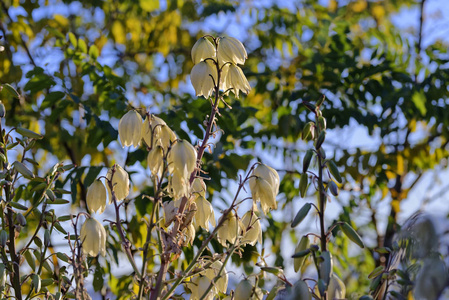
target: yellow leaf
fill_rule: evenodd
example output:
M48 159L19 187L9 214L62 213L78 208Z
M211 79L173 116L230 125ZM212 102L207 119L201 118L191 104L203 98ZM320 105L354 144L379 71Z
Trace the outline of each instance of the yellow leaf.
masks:
M393 209L395 213L399 213L400 211L400 201L396 200L393 200L391 203L392 209Z
M115 21L113 24L111 29L112 33L113 36L116 42L120 44L124 44L126 41L126 35L124 27L120 21Z
M142 9L143 10L147 12L151 12L155 10L159 9L160 5L158 0L140 0L140 5Z
M67 27L69 24L69 22L67 18L61 15L57 14L54 15L54 20L60 25L64 27Z
M352 8L354 12L359 13L363 11L367 8L367 4L366 0L358 0L353 4Z

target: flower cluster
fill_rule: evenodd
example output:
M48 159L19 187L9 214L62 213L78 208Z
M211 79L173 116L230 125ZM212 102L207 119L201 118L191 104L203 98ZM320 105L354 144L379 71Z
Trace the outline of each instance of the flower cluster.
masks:
M272 168L268 166L263 164L259 164L253 171L252 176L249 181L251 191L254 202L260 202L262 210L266 215L270 209L277 209L276 195L278 194L280 181L278 173Z
M218 276L223 264L222 262L218 260L212 263L206 259L200 263L203 265L211 265L203 271L197 276L193 277L187 286L191 291L191 300L199 300L204 294L210 285L212 281ZM228 276L225 269L221 273L219 279L214 283L213 287L204 299L214 299L217 294L222 293L226 293L228 282Z
M88 188L86 200L89 211L101 214L104 212L107 202L107 191L109 195L109 203L113 203L113 197L118 201L125 199L129 193L129 174L119 165L114 165L108 172L106 176L107 189L100 179L95 180ZM82 226L80 236L82 244L83 253L92 256L97 256L100 252L104 257L105 253L106 233L102 224L93 218L88 218Z
M208 37L201 37L195 44L192 49L192 59L195 65L192 69L190 76L197 96L203 96L208 99L214 91L222 90L226 93L232 91L238 99L240 91L247 95L251 89L249 83L239 65L243 65L247 57L247 53L242 43L238 40L232 37L221 37L215 38L211 41Z
M150 149L152 149L159 146L166 150L176 139L176 136L163 120L153 115L148 114L143 124L141 115L134 110L131 110L124 115L120 120L118 130L121 143L123 147L131 146L138 147L142 139Z

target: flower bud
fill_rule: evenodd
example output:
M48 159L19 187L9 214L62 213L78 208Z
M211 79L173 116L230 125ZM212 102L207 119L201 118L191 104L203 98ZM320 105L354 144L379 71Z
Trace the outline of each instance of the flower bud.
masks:
M227 71L224 78L223 89L223 90L227 91L225 90L231 89L237 98L239 98L239 91L241 91L245 94L249 93L251 89L251 87L246 77L240 67L234 65L230 65L227 69Z
M6 113L5 107L3 103L0 101L0 118L4 118Z
M197 153L194 147L188 142L184 140L177 140L177 142L173 144L171 149L167 157L168 165L169 173L188 179L195 169L196 165Z
M234 64L244 64L247 57L247 53L243 45L240 41L235 38L231 37L221 37L218 43L217 55L220 66L226 64L224 63L230 62Z
M210 202L206 200L203 196L198 196L195 200L197 211L195 214L195 224L197 227L201 227L207 231L209 231L209 227L208 225L209 221L213 226L217 225L215 223L215 217L213 208Z
M166 123L165 121L158 117L153 115L146 116L146 118L142 126L142 136L146 144L151 148L158 144L166 150L170 145L170 144L176 140L176 136Z
M118 201L125 199L128 195L129 193L129 176L127 172L119 165L115 163L115 171L112 177L112 169L109 170L106 176L106 177L108 181L112 181L112 188ZM111 196L108 203L112 203L112 197ZM108 190L109 188L109 183L108 185Z
M306 250L308 247L309 249L310 242L309 238L305 235L304 235L301 239L296 248L295 249L295 253L297 253ZM295 272L298 272L301 268L304 262L307 257L307 255L305 255L302 257L294 258L294 268Z
M448 281L448 276L449 276L447 267L444 261L440 258L438 254L432 253L429 257L424 260L424 264L417 276L415 282L416 283L414 291L414 295L415 299L437 299L446 286Z
M104 210L106 205L106 189L104 185L101 181L97 179L90 185L88 189L86 199L87 197L87 205L90 211L92 212L103 213Z
M164 152L162 146L158 145L157 146L151 149L148 155L147 159L147 163L153 176L157 176L160 178L163 176L162 171L163 173L164 165Z
M253 246L254 246L256 242L258 242L262 245L262 232L260 223L259 219L255 214L254 212L250 211L248 211L243 217L241 221L244 228L242 228L242 235L243 237L241 243L244 244L249 244Z
M213 63L208 61L201 61L193 67L190 76L191 82L195 90L197 96L204 96L207 100L211 96L214 90L217 79L217 70ZM213 78L212 80L211 75Z
M208 58L215 58L216 54L216 50L214 45L205 37L202 37L195 43L192 49L191 54L194 65Z
M312 295L309 290L307 283L304 282L306 281L300 280L296 282L291 290L289 297L286 298L289 300L293 300L297 299L306 300L310 300L312 299ZM333 298L329 298L327 299L331 299Z
M229 241L230 243L234 243L236 238L239 231L239 223L234 212L230 212L227 216L221 227L218 229L217 236L218 241L224 246L226 246L226 241ZM221 219L224 217L222 216L218 222L220 225Z
M93 218L88 218L84 223L81 228L80 237L82 244L83 253L87 255L94 256L98 256L99 252L104 257L106 253L106 232L102 224Z
M346 289L344 282L340 279L337 275L333 274L330 281L328 289L328 299L345 299Z
M237 286L235 292L235 296L234 300L244 300L251 299L251 297L253 289L253 285L251 283L248 279L244 279L246 280L242 280Z
M133 110L126 113L120 120L118 129L121 143L123 147L133 145L135 148L139 145L142 138L142 134L141 130L142 126L142 117L134 110Z
M2 263L0 263L0 285L1 287L5 287L7 276L6 278L7 273L5 267L6 266Z
M8 240L8 235L7 231L6 231L2 229L1 231L0 229L0 246L4 248L5 247Z

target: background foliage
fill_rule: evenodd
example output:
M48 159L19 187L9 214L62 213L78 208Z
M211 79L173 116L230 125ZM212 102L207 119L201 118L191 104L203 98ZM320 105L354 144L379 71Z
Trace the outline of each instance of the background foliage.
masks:
M341 275L350 293L361 294L369 290L368 273L386 259L372 249L392 246L394 234L401 228L398 222L403 209L410 205L420 208L441 200L445 193L435 182L446 169L448 156L449 120L448 100L449 60L447 40L426 41L420 26L408 34L398 28L393 17L405 11L421 11L426 3L409 0L293 1L284 7L275 1L224 1L155 0L33 1L1 0L0 29L5 50L0 55L0 80L17 88L19 96L10 94L4 88L0 96L7 110L6 125L25 127L45 135L31 155L43 167L62 161L80 166L58 178L57 187L70 186L73 208L84 205L87 186L115 162L126 163L130 170L139 171L145 166L145 153L142 148L127 154L117 142L117 120L131 107L147 109L160 115L179 136L194 142L203 135L201 125L209 108L208 100L194 98L188 75L193 66L189 49L204 34L229 35L239 37L247 47L249 59L243 69L254 89L247 97L229 100L233 110L224 109L218 124L223 133L217 138L213 155L206 154L206 170L209 174L208 190L216 207L223 208L234 186L233 182L255 157L265 163L275 156L275 167L283 177L278 202L283 214L273 213L265 224L265 254L274 266L282 266L294 277L288 263L293 250L281 250L281 245L294 243L308 230L317 231L314 221L295 231L289 225L293 216L304 200L299 198L299 172L307 144L299 139L309 112L299 103L317 100L323 93L327 98L322 108L330 130L326 148L330 157L334 157L344 178L341 196L331 204L335 219L350 222L357 227L369 248L362 252L354 252L348 243L336 236L332 249L341 267ZM136 201L128 206L127 226L137 247L143 240L139 218L150 208L136 191L148 192L151 188L147 179L133 176ZM112 270L119 261L116 252L111 260L96 265L94 287L97 291L104 281L113 294L126 296L126 288L132 279ZM234 256L235 264L243 264L250 273L251 251L245 251L245 257ZM415 24L432 21L418 17Z

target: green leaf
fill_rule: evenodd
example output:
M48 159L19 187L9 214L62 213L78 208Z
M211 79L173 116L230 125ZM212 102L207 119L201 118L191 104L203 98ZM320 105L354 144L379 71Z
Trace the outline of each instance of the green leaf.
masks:
M11 206L17 209L22 210L28 210L28 207L25 206L16 202L11 201L9 202L10 206Z
M380 275L384 271L385 267L383 266L379 266L373 270L368 276L369 279L372 279Z
M2 85L4 89L14 97L20 98L20 95L15 88L10 85L11 84L6 83Z
M93 59L97 59L99 55L99 51L97 47L94 45L92 45L89 49L89 56L93 58Z
M425 116L427 112L426 104L427 100L423 90L419 90L421 91L415 91L413 95L412 94L412 99L411 99L422 116Z
M34 132L25 128L19 127L17 127L16 130L18 133L25 137L36 139L42 139L43 137L42 135Z
M69 40L75 49L77 46L77 39L74 33L70 32L69 31L68 36Z
M83 40L85 39L79 38L78 41L78 47L81 52L86 53L87 53L87 45L85 41Z

